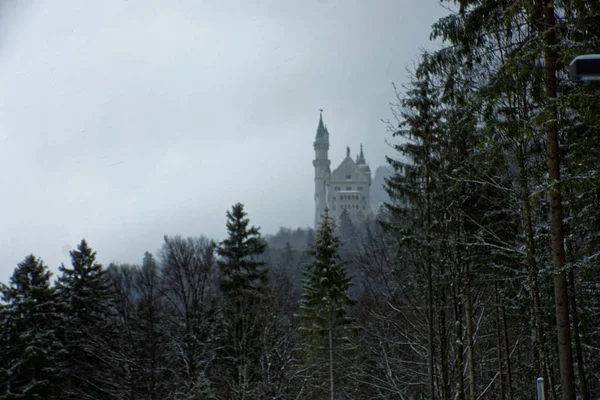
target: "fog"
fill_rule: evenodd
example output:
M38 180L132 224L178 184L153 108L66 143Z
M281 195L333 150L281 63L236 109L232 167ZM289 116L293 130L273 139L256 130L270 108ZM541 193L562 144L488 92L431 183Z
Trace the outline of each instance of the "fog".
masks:
M31 252L42 258L55 271L60 262L69 263L68 251L84 237L98 253L99 262L140 262L144 251L156 252L164 235L207 235L218 240L225 235L225 212L235 201L244 203L252 223L261 227L263 233L274 233L280 226L305 227L313 224L313 142L321 107L330 132L332 168L340 163L349 145L354 156L361 142L373 173L391 151L385 141L391 139L382 120L391 117L387 104L395 99L392 84L405 84L420 48L436 48L428 39L431 24L447 12L432 0L335 0L117 1L60 1L3 2L0 8L0 211L0 281L6 282L18 262Z

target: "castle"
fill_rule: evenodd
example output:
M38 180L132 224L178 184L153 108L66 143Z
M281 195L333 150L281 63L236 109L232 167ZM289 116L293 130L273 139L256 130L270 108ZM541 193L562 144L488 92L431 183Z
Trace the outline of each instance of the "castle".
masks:
M371 213L370 197L371 171L366 162L361 143L360 152L354 161L350 155L350 149L346 147L346 157L332 173L330 167L331 162L328 158L329 142L329 131L323 122L322 109L314 143L315 157L313 164L315 171L315 218L314 225L316 230L326 208L339 225L341 215L345 211L353 222L358 222Z

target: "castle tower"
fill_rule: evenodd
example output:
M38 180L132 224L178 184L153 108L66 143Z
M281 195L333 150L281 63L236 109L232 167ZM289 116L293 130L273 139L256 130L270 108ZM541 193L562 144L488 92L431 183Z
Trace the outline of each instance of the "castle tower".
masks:
M330 166L330 160L328 159L329 141L329 133L323 122L322 115L322 110L320 110L320 117L316 135L313 145L315 152L315 159L313 160L313 164L315 171L315 221L314 226L316 230L327 205L327 186L331 175Z

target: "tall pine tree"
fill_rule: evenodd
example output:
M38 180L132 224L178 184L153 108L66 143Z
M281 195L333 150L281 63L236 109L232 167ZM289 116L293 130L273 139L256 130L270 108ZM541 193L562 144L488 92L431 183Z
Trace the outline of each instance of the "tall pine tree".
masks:
M217 252L221 258L218 262L221 274L221 287L224 297L224 324L222 360L225 368L226 391L229 398L245 399L255 397L252 393L256 386L261 355L261 335L269 319L269 298L268 271L265 267L265 263L259 260L267 246L257 227L249 226L249 221L241 203L236 203L227 214L227 223L228 237L220 243Z
M64 350L57 336L57 329L60 323L60 318L57 312L57 296L50 284L50 273L42 261L31 254L17 266L10 280L10 286L2 285L0 292L3 303L0 307L0 399L59 399L59 382L61 375L61 361L64 357Z
M308 384L308 398L320 399L327 398L334 399L351 398L351 386L347 379L351 370L351 357L355 350L350 341L353 331L351 319L347 315L348 307L354 303L348 296L351 280L346 271L345 264L340 258L341 239L335 233L335 223L330 218L326 209L317 235L316 241L310 252L313 258L312 263L308 265L305 273L306 279L303 283L303 292L301 300L300 330L306 339L304 344L306 380Z
M108 279L107 271L96 260L96 254L83 239L77 249L71 252L72 269L62 265L58 268L61 273L57 283L57 289L63 305L66 318L64 339L69 355L69 364L67 370L67 378L63 399L104 399L117 397L122 390L116 370L121 364L115 362L113 345L116 332L113 317L115 310L110 283Z

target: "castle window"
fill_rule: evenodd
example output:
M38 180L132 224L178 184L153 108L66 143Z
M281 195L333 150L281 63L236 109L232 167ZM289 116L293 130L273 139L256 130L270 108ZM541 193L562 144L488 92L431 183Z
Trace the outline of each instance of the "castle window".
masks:
M346 177L346 179L351 179L351 175L349 174L347 174Z
M332 196L332 200L335 201L335 196Z
M340 187L335 187L334 190L336 191L340 191Z
M360 191L364 190L363 189L362 185L361 187L360 185L357 189Z
M366 199L365 195L364 197L363 195L362 200L365 201Z
M350 187L346 187L347 192L348 191L351 191L353 189Z
M366 208L363 204L363 210L367 209ZM335 207L334 208L335 210Z

